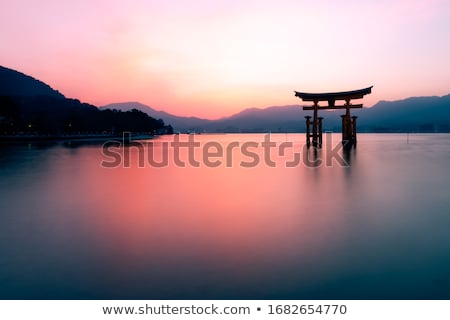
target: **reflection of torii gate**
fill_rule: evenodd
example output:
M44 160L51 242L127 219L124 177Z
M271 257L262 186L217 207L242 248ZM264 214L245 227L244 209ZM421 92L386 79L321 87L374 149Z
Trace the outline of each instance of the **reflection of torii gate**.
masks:
M314 112L312 122L310 116L306 116L306 138L307 146L310 147L310 137L312 137L312 143L314 147L322 147L322 121L323 117L318 117L318 110L337 109L346 109L346 114L341 116L342 118L342 140L343 144L349 146L356 145L356 116L350 117L350 108L362 108L363 104L356 104L354 105L349 102L353 99L362 99L366 94L370 94L373 86L370 87L358 90L344 92L326 93L311 93L295 92L295 96L299 97L304 101L310 101L314 103L313 106L307 106L303 107L303 110L313 110ZM336 100L345 100L345 105L335 105ZM328 106L319 106L319 101L328 101ZM312 130L310 130L310 126L312 126Z

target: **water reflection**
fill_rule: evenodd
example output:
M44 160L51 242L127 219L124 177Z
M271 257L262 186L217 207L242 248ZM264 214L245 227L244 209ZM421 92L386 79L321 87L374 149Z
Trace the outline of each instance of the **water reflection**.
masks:
M232 166L206 167L138 167L139 148L130 149L130 167L101 168L103 157L98 145L57 146L40 149L14 148L0 154L0 199L2 206L0 223L0 298L106 298L110 299L221 298L345 299L350 298L449 298L450 246L448 200L450 174L446 169L449 153L450 135L436 140L424 153L420 141L396 136L360 135L358 149L340 155L352 165L344 168L334 161L332 166L286 166L286 159L292 160L295 152L302 151L303 135L271 135L277 143L291 141L294 147L282 157L276 148L269 153L276 166L270 167L263 162L252 168L241 167L238 163L249 158L238 152L233 153ZM197 137L202 145L215 140L225 147L231 142L263 141L263 135L202 135ZM309 149L310 160L326 159L326 150ZM161 150L164 142L174 138L170 136L155 140L151 147L156 154ZM264 149L252 150L263 159ZM202 150L198 149L194 155L200 160ZM179 155L189 157L186 150Z

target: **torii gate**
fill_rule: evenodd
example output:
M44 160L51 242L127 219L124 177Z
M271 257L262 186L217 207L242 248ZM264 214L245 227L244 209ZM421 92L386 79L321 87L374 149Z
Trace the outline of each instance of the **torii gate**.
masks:
M373 86L370 87L358 90L342 92L324 93L305 93L295 91L295 96L300 98L304 101L310 101L314 103L313 106L304 106L302 110L313 110L314 112L312 121L310 120L312 116L305 116L306 120L306 138L307 146L309 147L311 143L310 139L312 136L312 143L314 147L322 147L322 121L323 117L318 117L318 110L337 109L346 109L346 115L341 115L342 119L342 143L347 146L356 145L356 116L350 116L350 108L362 108L364 104L351 104L352 99L362 99L366 94L370 94ZM336 100L345 100L345 105L335 105ZM328 101L328 106L319 106L319 101ZM312 133L310 130L310 126L312 126Z

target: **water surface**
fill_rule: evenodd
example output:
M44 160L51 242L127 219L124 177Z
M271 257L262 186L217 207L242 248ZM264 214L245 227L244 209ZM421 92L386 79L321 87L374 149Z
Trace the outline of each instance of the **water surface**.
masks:
M264 149L260 146L251 150L260 156L260 164L250 168L241 167L239 162L252 160L234 148L230 166L224 162L217 167L177 167L171 160L166 168L156 168L149 165L139 169L139 149L130 147L130 167L102 168L100 163L107 159L98 144L17 145L0 147L0 299L351 299L450 299L450 135L383 135L361 134L357 149L341 155L349 165L343 166L333 159L333 165L308 166L303 162L293 167L286 167L286 161L293 159L289 149L283 158L274 147L269 158L277 164L273 168L264 163ZM202 145L213 140L226 148L232 142L264 142L264 135L196 135L194 139ZM302 151L304 134L277 134L270 137L276 144L292 141L296 151ZM175 136L164 136L145 148L145 155L162 156L164 141L171 142ZM325 148L310 157L325 158ZM202 159L202 148L195 150L196 159ZM181 151L181 157L187 158L187 151ZM334 135L333 147L340 135Z

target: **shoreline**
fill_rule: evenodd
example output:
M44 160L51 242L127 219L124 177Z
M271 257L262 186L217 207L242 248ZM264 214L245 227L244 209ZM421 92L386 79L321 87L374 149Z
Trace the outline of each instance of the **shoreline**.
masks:
M45 142L54 141L58 142L71 141L77 141L81 142L85 141L100 142L104 142L110 140L118 140L122 141L124 139L123 135L101 134L79 134L75 135L4 135L0 135L0 144L14 143ZM153 139L155 135L147 134L132 134L130 138L132 140Z

